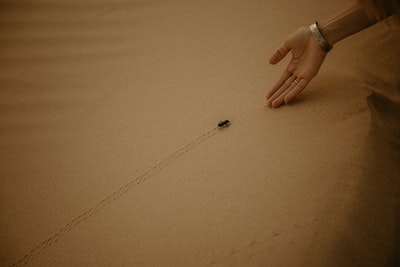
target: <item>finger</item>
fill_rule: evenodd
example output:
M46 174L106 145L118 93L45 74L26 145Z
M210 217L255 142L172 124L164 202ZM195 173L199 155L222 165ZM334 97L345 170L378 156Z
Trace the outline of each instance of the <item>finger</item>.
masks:
M283 85L288 78L292 76L292 73L286 70L284 72L279 79L275 84L269 91L267 94L267 100Z
M267 101L267 105L271 107L275 107L281 105L279 104L274 104L275 100L276 100L282 96L284 96L287 89L290 88L291 85L296 78L295 76L291 75L291 76L287 78L281 86L275 92ZM283 102L283 97L282 100L281 102Z
M284 102L287 104L288 103L305 89L306 86L308 85L309 81L305 79L300 79L296 85L291 91L286 94L284 98Z
M271 96L269 100L273 100L272 101L284 93L285 90L287 90L296 78L294 75L290 75L292 76L288 77L276 92Z
M286 95L292 91L298 85L294 82L296 81L296 77L293 76L294 78L289 86L278 96L274 99L271 105L272 108L275 108L280 106L284 103L286 103L285 100Z
M290 50L290 48L284 43L273 53L269 60L270 64L275 64L279 62L287 55Z

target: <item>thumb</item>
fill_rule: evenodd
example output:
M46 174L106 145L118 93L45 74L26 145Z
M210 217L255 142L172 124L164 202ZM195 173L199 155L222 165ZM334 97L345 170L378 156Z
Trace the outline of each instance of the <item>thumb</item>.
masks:
M281 61L288 53L291 49L287 46L286 42L278 48L272 55L269 60L270 65L271 64L275 64Z

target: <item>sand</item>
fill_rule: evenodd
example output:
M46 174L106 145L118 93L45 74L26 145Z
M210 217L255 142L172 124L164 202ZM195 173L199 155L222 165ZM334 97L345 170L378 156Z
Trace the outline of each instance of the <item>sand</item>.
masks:
M0 266L186 266L396 266L400 236L399 136L399 99L398 35L383 22L338 44L331 52L319 74L295 102L274 110L264 108L266 92L283 70L285 62L273 67L268 64L269 56L292 30L328 16L347 2L338 0L321 3L309 0L292 1L160 1L133 1L85 0L60 3L46 0L28 1L6 1L0 5ZM228 118L232 125L222 130L216 129L217 122Z

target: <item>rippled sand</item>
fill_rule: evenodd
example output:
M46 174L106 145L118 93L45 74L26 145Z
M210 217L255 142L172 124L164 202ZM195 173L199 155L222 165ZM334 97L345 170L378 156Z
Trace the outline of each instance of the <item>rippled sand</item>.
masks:
M395 266L400 237L399 136L399 99L398 38L384 22L338 44L329 56L319 75L295 103L274 110L264 109L265 93L284 69L284 63L273 67L266 63L269 56L291 30L331 14L347 2L336 0L321 4L309 0L291 1L158 1L144 0L125 1L91 0L59 2L45 0L31 1L7 1L0 3L0 260L3 266L209 266L386 266ZM232 125L222 130L215 128L220 120L229 119ZM377 93L367 99L373 89Z

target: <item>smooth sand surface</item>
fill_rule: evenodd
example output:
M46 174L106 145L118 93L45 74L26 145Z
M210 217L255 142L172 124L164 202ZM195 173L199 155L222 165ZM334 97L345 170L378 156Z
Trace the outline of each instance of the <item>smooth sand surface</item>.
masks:
M373 111L372 122L366 98L373 89L399 103L398 36L391 34L387 24L381 23L340 43L333 49L320 73L295 103L273 110L264 108L266 90L277 80L285 65L269 66L268 57L292 30L332 14L348 1L285 1L233 0L205 1L135 0L131 1L87 0L61 2L45 0L6 1L0 4L0 266L135 266L394 266L399 232L399 179L398 136L399 109L378 97L368 98ZM169 165L157 165L169 155L215 127L222 118L233 122L228 128L195 142L187 152L169 158ZM155 166L160 168L144 177L139 185L129 184ZM128 190L117 191L127 184Z

